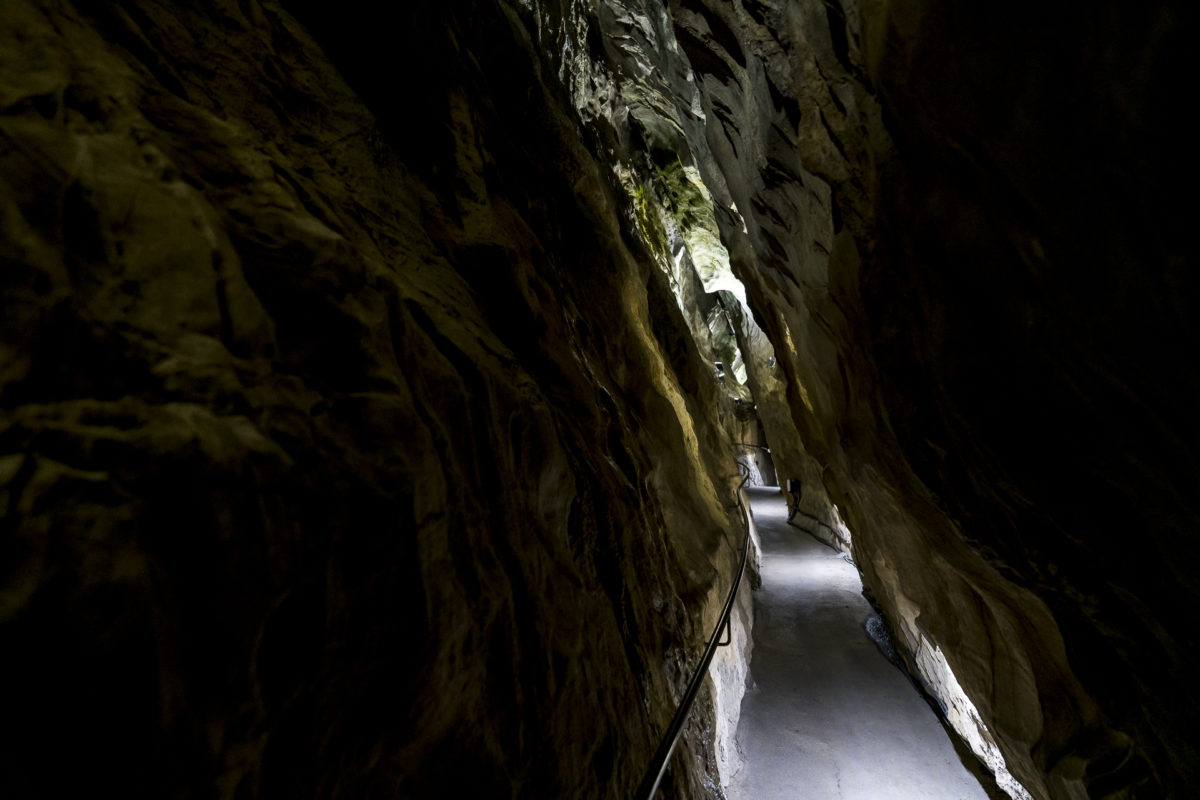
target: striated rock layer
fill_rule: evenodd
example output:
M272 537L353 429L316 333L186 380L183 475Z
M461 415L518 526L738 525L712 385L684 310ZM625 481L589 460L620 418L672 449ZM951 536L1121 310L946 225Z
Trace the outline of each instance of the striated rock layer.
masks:
M10 0L0 9L0 685L0 789L6 797L74 795L111 787L130 797L404 796L629 797L721 606L741 541L734 441L769 444L778 479L804 482L799 524L852 552L907 661L1008 794L1039 798L1184 797L1197 782L1194 606L1199 487L1194 255L1177 189L1188 182L1179 110L1193 12L1178 3L986 7L947 0L490 0L378 5L354 2L75 3ZM750 603L741 596L736 649L718 662L664 796L712 798L737 759L729 741L745 676Z
M748 357L750 383L783 473L805 479L804 511L831 527L845 514L866 585L892 622L899 642L954 724L1013 797L1184 797L1200 778L1190 718L1197 711L1195 627L1188 617L1199 587L1187 567L1196 557L1198 431L1188 410L1200 394L1194 362L1194 256L1177 193L1182 124L1175 109L1192 12L1170 2L1149 10L1111 1L1085 10L1018 3L984 8L943 0L913 3L671 0L679 40L698 74L713 159L700 166L718 207L740 211L717 217L734 266L787 380Z
M102 787L130 797L630 797L723 604L744 534L733 491L739 476L726 429L734 418L625 194L559 78L538 26L568 20L567 8L540 17L522 3L407 4L382 16L371 4L181 3L13 3L0 5L0 303L0 519L3 523L1 792L5 797L78 795ZM663 796L704 796L716 750L713 703L737 710L745 658L716 699L708 696Z

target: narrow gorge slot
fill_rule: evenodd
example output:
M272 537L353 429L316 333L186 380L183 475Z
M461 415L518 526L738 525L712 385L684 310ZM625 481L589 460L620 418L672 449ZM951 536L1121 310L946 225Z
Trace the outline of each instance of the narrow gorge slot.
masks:
M1200 600L1200 455L1197 286L1185 120L1196 9L1179 0L1146 5L1104 0L1092 9L938 0L562 0L122 2L0 2L0 797L281 798L628 800L642 786L695 674L702 678L655 797L667 800L982 798L993 800L1185 800L1200 783L1194 625L1179 612ZM714 633L729 640L700 668Z

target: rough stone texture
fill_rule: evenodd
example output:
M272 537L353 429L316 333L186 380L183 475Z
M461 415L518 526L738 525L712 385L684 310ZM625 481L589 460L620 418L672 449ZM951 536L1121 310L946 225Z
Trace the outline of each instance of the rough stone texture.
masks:
M565 87L594 152L602 152L618 193L617 207L626 221L626 231L638 239L665 276L689 330L695 351L713 370L720 396L732 402L734 414L725 414L721 421L736 442L744 423L754 419L753 405L734 321L745 302L741 284L733 277L719 231L710 194L700 179L693 149L703 145L703 118L690 69L680 56L665 7L653 0L624 0L595 4L572 1L521 4L532 14L529 27L542 50L551 55L552 68ZM747 675L753 617L748 588L758 583L758 538L751 532L747 577L733 614L733 646L718 653L684 734L684 748L697 759L683 762L694 788L716 797L737 763L733 747Z
M779 486L769 446L761 422L757 414L757 407L749 413L738 415L738 424L734 432L735 446L740 449L739 462L743 464L750 473L748 486Z
M982 752L1035 798L1184 797L1200 781L1194 731L1197 483L1195 260L1182 193L1192 177L1181 119L1195 11L1179 2L1072 4L778 0L491 0L377 5L363 2L70 3L9 0L0 5L0 639L3 645L0 786L5 796L72 795L114 785L129 797L418 796L627 797L717 612L739 543L730 434L748 420L729 400L754 401L781 480L800 477L811 530L852 530L854 555L905 656ZM702 700L667 796L713 796L738 666Z
M979 6L947 0L913 3L671 0L680 42L698 73L713 160L700 166L717 206L741 212L717 217L732 261L787 379L769 385L752 357L748 377L782 471L827 489L837 506L815 496L808 512L829 524L838 509L848 520L865 583L892 621L912 663L948 708L960 683L1017 779L1035 798L1183 796L1198 782L1195 738L1186 721L1196 713L1194 626L1182 610L1194 607L1197 506L1197 430L1188 411L1199 394L1193 357L1194 248L1185 236L1176 154L1186 153L1176 112L1193 12L1170 2L1149 10L1127 3ZM775 440L798 430L805 459Z
M746 691L753 683L749 670L753 652L754 612L754 590L761 588L761 540L752 512L748 516L751 540L746 573L740 585L731 614L727 638L729 643L718 650L710 665L708 690L711 694L713 705L713 756L715 763L715 775L722 788L727 787L743 764L743 756L739 749L737 737L742 711L742 701ZM751 507L748 487L741 495L746 508Z
M1182 566L1197 558L1197 430L1189 411L1200 392L1194 361L1195 250L1176 196L1180 122L1167 98L1175 95L1195 13L1176 3L1150 9L1109 2L1080 15L1056 8L1033 26L1016 23L1032 7L954 15L941 3L923 4L903 18L881 15L878 24L899 47L869 51L872 73L896 118L902 163L881 201L894 271L864 274L864 298L895 429L911 466L975 549L1006 577L1044 602L1061 631L1072 670L1100 711L1064 702L1051 676L1036 676L1044 714L1042 739L1031 742L1034 764L1050 774L1050 792L1064 797L1079 778L1090 795L1187 796L1200 779L1196 737L1189 729L1197 708L1195 626L1178 612L1195 606L1200 585Z
M373 4L177 3L72 4L13 1L0 5L0 321L0 546L3 552L0 795L79 796L105 790L131 797L629 797L721 606L741 542L727 425L732 414L623 198L534 34L540 21L518 3L405 4L380 17ZM705 796L703 768L688 767L667 783L663 797ZM713 743L695 735L680 764L689 765Z

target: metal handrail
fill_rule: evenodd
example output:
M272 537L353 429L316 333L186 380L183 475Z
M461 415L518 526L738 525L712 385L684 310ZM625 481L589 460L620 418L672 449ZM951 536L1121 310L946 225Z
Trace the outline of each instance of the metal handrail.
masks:
M739 567L717 625L709 641L703 656L689 683L683 699L679 705L668 729L649 766L635 796L635 800L652 800L658 788L681 734L709 666L717 648L722 645L720 635L730 624L730 616L747 562L750 539L750 520L748 511L742 497L743 488L749 478L749 473L744 465L739 464L739 471L744 475L735 492L738 504L741 508L746 528L746 535Z

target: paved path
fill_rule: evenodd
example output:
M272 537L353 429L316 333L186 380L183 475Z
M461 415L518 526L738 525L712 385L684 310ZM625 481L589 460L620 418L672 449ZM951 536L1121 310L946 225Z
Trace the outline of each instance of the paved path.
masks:
M858 571L833 550L786 523L786 504L778 489L756 489L749 494L763 547L763 586L755 595L754 645L750 672L757 686L744 697L737 741L746 762L727 790L728 800L984 800L988 795L963 765L935 713L902 673L883 656L864 630L865 621L874 612L862 596Z

